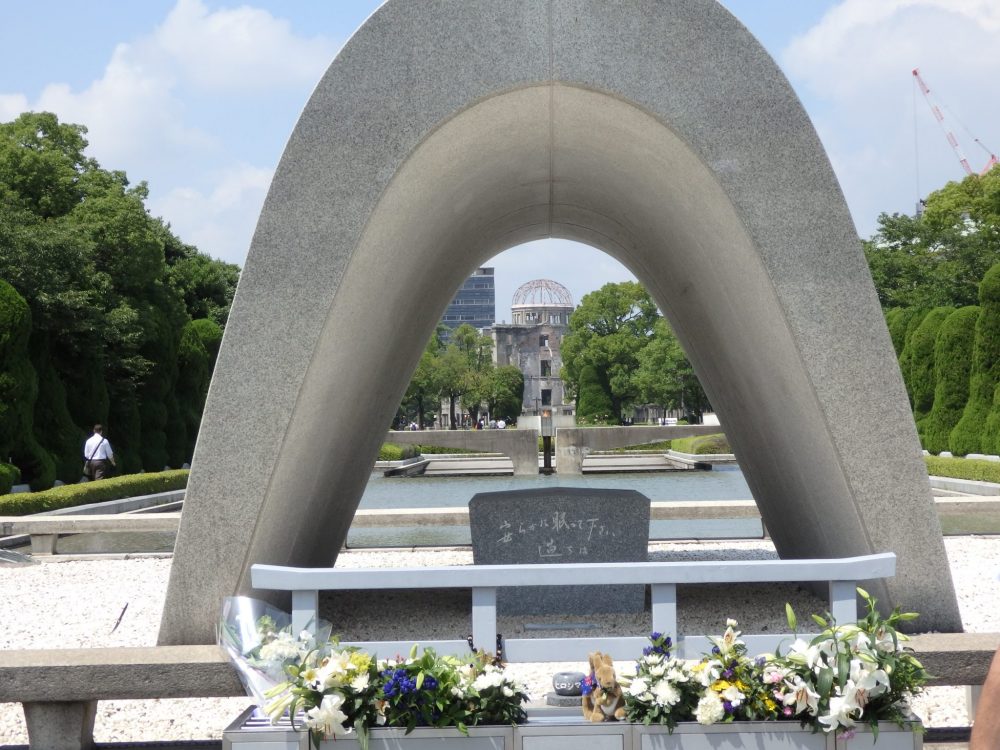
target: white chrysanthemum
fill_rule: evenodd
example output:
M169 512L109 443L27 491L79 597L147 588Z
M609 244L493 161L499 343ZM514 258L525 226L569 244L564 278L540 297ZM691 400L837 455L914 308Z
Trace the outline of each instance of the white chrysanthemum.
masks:
M703 725L710 725L716 723L724 718L725 714L725 710L721 700L714 692L708 692L699 701L696 711L696 718L698 722Z
M302 645L297 641L288 633L282 632L272 641L261 647L260 654L261 661L283 661L293 658L300 658L303 652Z
M489 688L499 687L503 681L503 675L499 672L485 672L473 681L473 688L479 691Z
M674 705L680 700L681 694L677 687L672 683L666 680L661 680L653 685L652 690L655 700L658 705L670 707Z
M649 667L649 674L655 677L660 677L664 675L667 670L663 664L659 664Z
M514 693L513 689L507 685L504 685L501 690L504 696L509 697L513 697Z
M642 696L649 688L647 680L642 677L635 677L625 689L627 693L638 698Z
M365 672L355 676L353 680L351 681L350 686L353 690L360 692L368 688L369 684L369 674Z

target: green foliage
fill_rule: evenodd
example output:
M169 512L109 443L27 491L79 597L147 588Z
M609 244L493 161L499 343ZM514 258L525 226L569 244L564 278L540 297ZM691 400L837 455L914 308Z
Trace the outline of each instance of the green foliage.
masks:
M655 404L666 410L681 410L699 420L710 405L698 379L679 342L665 319L659 318L654 322L652 339L637 353L639 367L634 376L634 383L638 390L638 397L644 403Z
M0 515L26 515L65 508L186 488L189 471L185 470L173 470L156 473L137 474L72 485L65 485L39 492L23 493L0 496Z
M16 425L22 474L33 484L47 481L53 457L56 474L66 480L79 472L79 433L98 422L109 425L108 435L121 459L120 470L158 469L190 453L205 391L191 400L194 416L181 408L175 390L180 332L193 316L208 318L197 327L209 355L206 370L210 374L240 269L215 260L182 243L163 223L146 212L146 184L131 185L124 172L107 170L85 155L85 127L60 123L52 113L27 113L10 123L0 124L0 277L10 283L30 307L30 360L37 375L39 399L18 398L28 411ZM1 362L8 381L0 386L10 391L15 369L22 389L35 377L21 361ZM16 450L3 435L14 423L0 414L0 447L10 457Z
M33 362L38 375L38 393L34 407L34 432L39 442L53 459L56 478L64 482L75 482L80 478L81 447L87 435L74 422L67 407L66 389L53 365L44 334L40 333L32 338Z
M1000 379L1000 262L984 276L980 288L980 313L976 324L968 400L961 418L951 434L949 444L952 452L958 455L974 453L992 452L997 434L986 435L987 421L993 406L994 392Z
M0 462L0 495L4 495L10 493L13 485L18 483L20 479L20 472L17 467L11 464Z
M672 449L678 452L696 455L728 454L733 452L724 433L717 434L676 439L672 440Z
M579 425L605 425L618 424L619 417L614 408L608 386L601 382L600 376L596 368L585 364L578 378L576 420Z
M385 443L380 448L377 461L398 461L403 459L404 455L404 451L402 446Z
M458 427L455 406L460 398L474 421L477 417L479 409L489 396L489 376L492 369L492 337L481 334L469 324L463 324L451 332L450 340L436 363L439 395L450 402L449 417L450 427L454 429ZM428 346L433 346L433 340Z
M950 308L938 307L927 313L916 327L904 349L904 353L909 352L908 370L904 372L904 377L911 400L915 420L920 421L929 413L933 405L936 382L934 374L934 351L937 334L944 320L954 311Z
M980 311L978 306L967 306L953 312L941 323L935 340L933 361L935 386L933 403L930 413L917 423L923 447L934 454L949 450L949 436L961 417L968 398L972 354L975 326Z
M929 475L985 482L1000 483L1000 462L972 459L931 456L924 456L925 461Z
M0 278L0 456L6 457L28 428L28 415L33 404L37 388L33 369L28 358L28 338L31 326L30 311L25 301L9 283Z
M886 321L897 357L901 357L906 340L907 333L911 328L911 324L914 319L923 315L924 311L917 308L891 308L886 314Z
M588 418L598 417L604 411L595 405L582 409L580 404L585 402L582 379L585 368L592 368L610 400L610 418L618 422L623 409L635 403L640 394L634 377L639 368L638 352L647 345L659 314L647 291L637 282L608 283L598 290L585 295L569 319L569 331L562 341L563 366L561 377L578 390L578 413ZM598 395L592 389L587 398Z
M978 284L988 269L1000 260L1000 170L994 169L983 176L973 175L958 183L952 181L928 197L921 218L881 214L877 233L865 246L865 251L882 307L919 307L925 309L940 306L958 307L975 304L978 298Z
M509 365L493 369L490 375L489 386L486 402L490 415L495 419L502 418L508 421L515 419L520 414L523 401L524 383L524 376L516 366Z

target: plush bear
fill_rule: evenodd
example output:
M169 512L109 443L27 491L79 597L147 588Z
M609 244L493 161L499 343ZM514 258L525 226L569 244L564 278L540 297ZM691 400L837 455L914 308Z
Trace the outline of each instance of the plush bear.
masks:
M621 688L617 680L611 656L594 651L589 656L591 672L592 690L582 696L582 708L584 719L593 722L599 722L623 719L625 715L624 702Z

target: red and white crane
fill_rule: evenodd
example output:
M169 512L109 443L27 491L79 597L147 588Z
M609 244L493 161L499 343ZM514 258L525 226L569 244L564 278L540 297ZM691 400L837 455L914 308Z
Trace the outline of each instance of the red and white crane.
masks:
M913 68L912 74L916 83L923 95L934 116L945 134L948 141L967 175L971 175L975 173L964 154L954 134L949 128L942 110L935 101L928 86L923 79L918 68ZM980 146L989 156L988 164L978 173L982 176L998 163L998 157L977 138L973 137L974 142Z

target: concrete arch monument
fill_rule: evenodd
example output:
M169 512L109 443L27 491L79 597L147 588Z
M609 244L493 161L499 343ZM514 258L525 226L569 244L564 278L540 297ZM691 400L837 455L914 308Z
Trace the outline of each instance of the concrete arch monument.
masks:
M649 290L679 335L726 429L775 544L783 557L830 557L893 550L898 556L897 578L875 588L884 600L922 611L921 628L961 629L940 530L901 379L851 218L824 150L794 92L767 53L716 0L438 0L389 0L354 34L323 76L287 144L260 217L224 337L197 445L160 634L161 643L209 642L222 596L248 592L251 563L330 565L345 538L375 454L430 332L462 278L496 252L526 241L554 235L594 245L623 261Z

